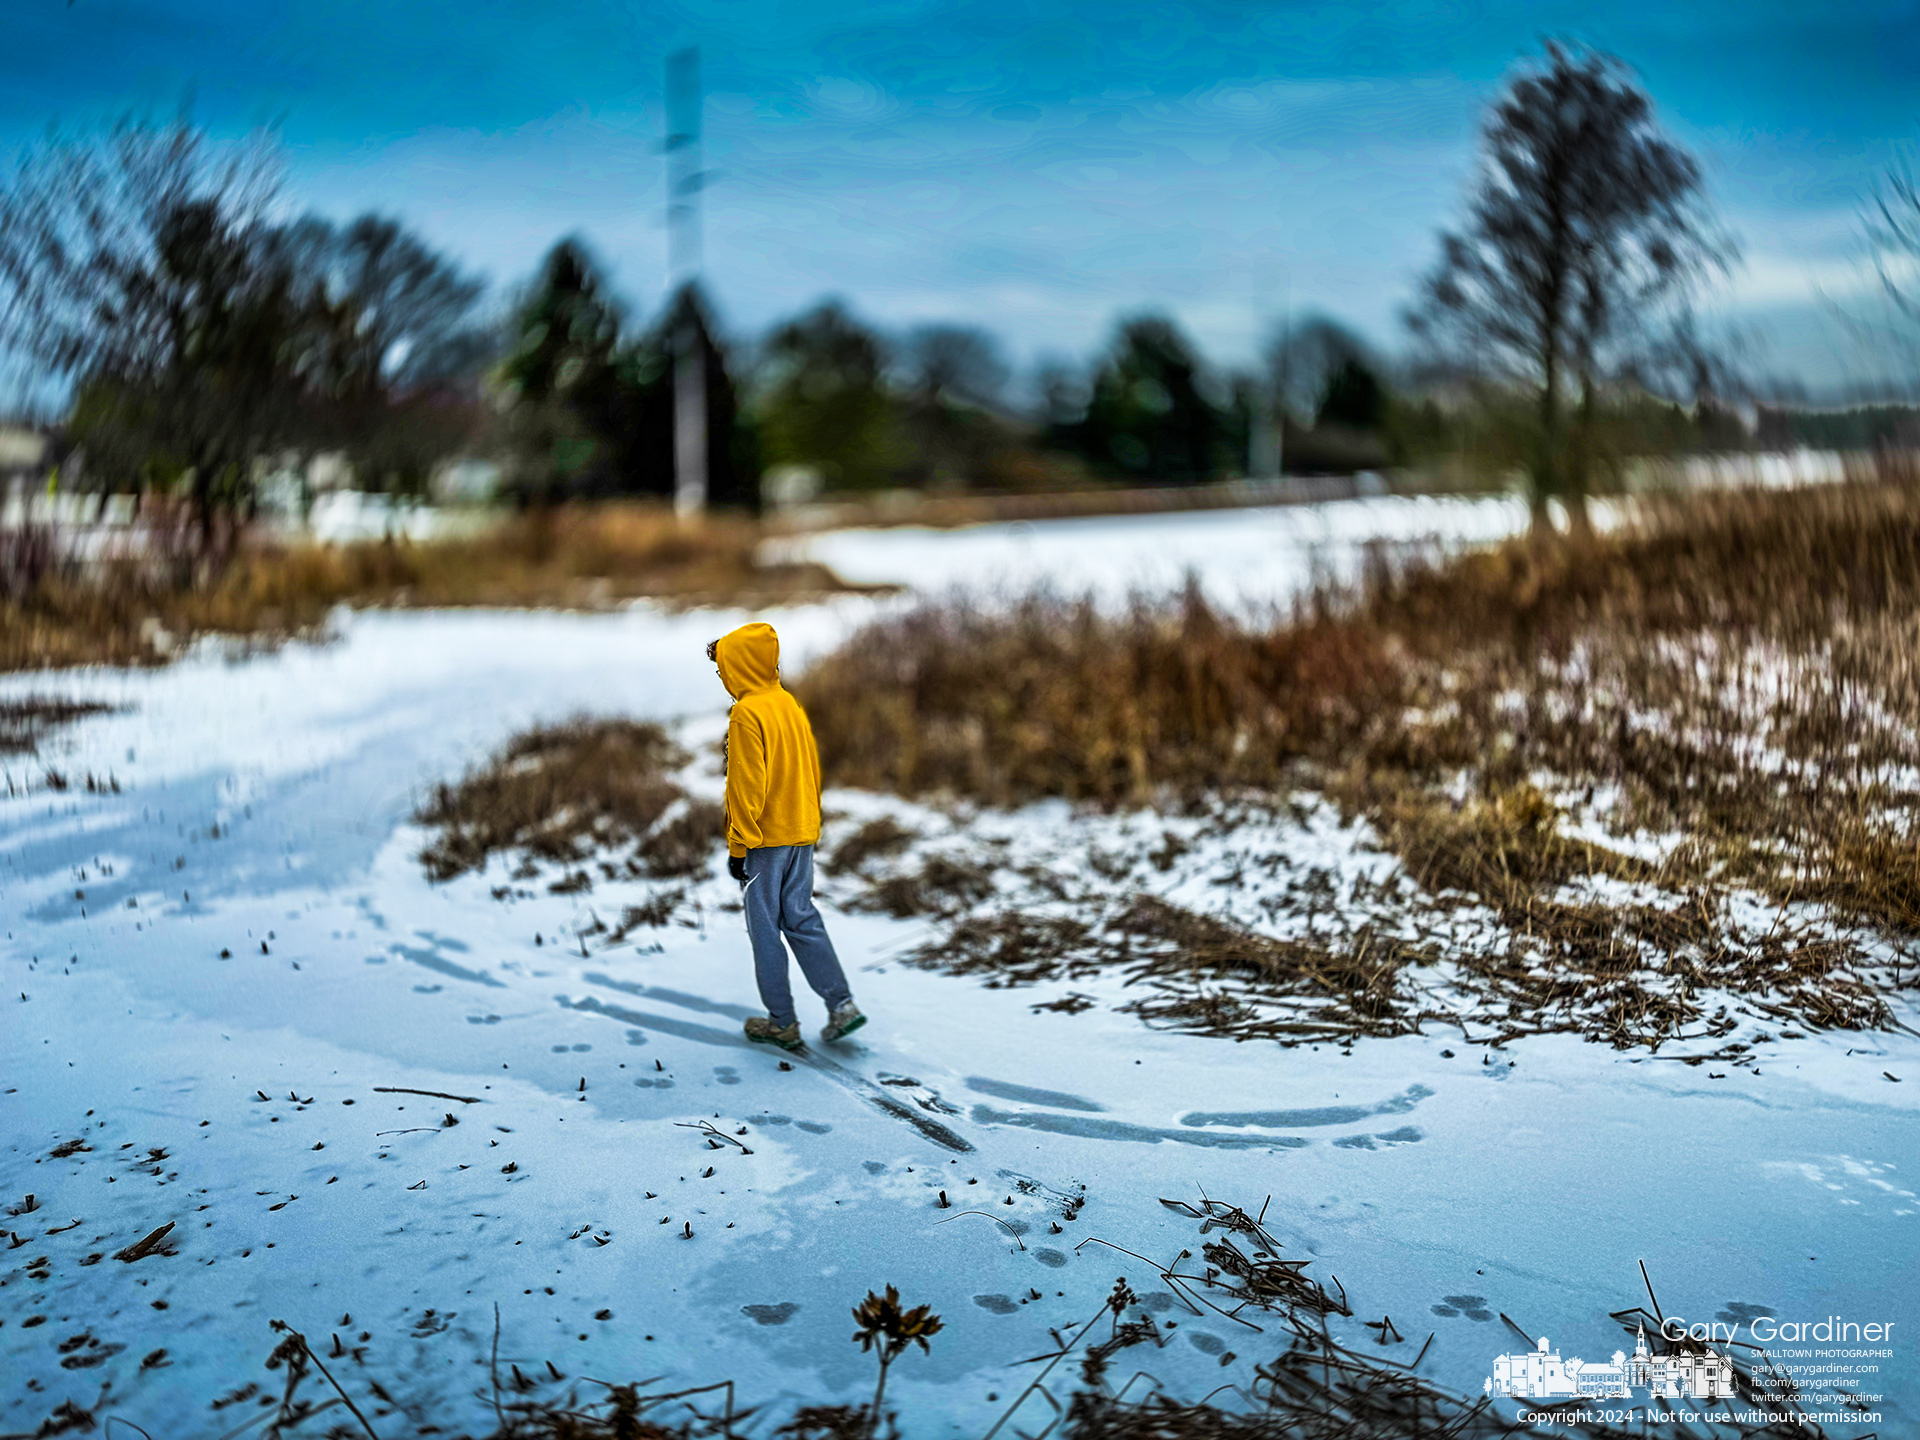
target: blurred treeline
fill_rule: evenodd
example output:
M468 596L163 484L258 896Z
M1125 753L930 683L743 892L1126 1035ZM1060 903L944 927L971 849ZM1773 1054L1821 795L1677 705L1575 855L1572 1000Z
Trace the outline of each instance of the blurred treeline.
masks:
M690 286L632 339L590 252L574 239L557 245L509 326L495 394L519 486L582 494L672 494L671 337L681 306L692 306L706 360L712 498L757 509L760 478L799 469L829 494L902 489L1012 493L1106 483L1190 485L1258 472L1263 425L1286 473L1343 474L1365 469L1417 469L1452 487L1501 485L1538 450L1538 417L1526 397L1498 383L1408 373L1332 318L1314 315L1274 338L1257 369L1216 367L1170 317L1148 312L1122 318L1103 351L1079 363L1051 360L1020 376L991 332L976 326L928 323L895 335L863 321L843 299L831 298L771 328L757 343L723 340L707 297ZM1628 456L1749 449L1756 441L1737 413L1708 397L1687 406L1627 387L1596 404L1588 433L1598 467L1615 476Z
M1629 457L1802 444L1848 448L1910 441L1913 413L1896 408L1828 417L1761 410L1752 430L1732 404L1731 369L1699 339L1684 305L1732 248L1704 221L1699 167L1652 126L1650 102L1609 59L1550 49L1544 63L1519 70L1485 124L1482 173L1407 318L1418 343L1407 359L1388 359L1334 319L1310 314L1274 335L1254 366L1218 367L1164 314L1126 315L1098 354L1017 372L994 335L974 325L931 324L888 333L831 298L753 338L727 335L711 294L689 284L644 318L615 296L602 263L580 239L561 240L526 281L499 296L393 219L370 214L345 222L291 214L279 195L271 146L219 147L189 126L122 125L103 137L49 140L25 155L0 192L0 351L67 388L62 446L82 449L84 485L179 497L208 537L251 516L265 474L310 476L315 456L343 458L356 488L421 495L451 460L491 461L505 495L527 505L578 497L671 496L675 453L671 336L689 311L706 368L708 491L714 505L755 512L768 500L896 489L1026 491L1112 483L1186 485L1274 469L1310 475L1398 467L1446 489L1501 485L1521 474L1538 502L1609 488ZM1538 217L1569 215L1573 229L1543 227ZM1539 158L1566 152L1559 180Z

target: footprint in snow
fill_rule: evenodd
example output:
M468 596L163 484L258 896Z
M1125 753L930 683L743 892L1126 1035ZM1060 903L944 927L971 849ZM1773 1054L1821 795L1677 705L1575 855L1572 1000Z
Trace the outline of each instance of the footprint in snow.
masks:
M764 1327L785 1324L801 1307L795 1302L782 1302L775 1304L750 1304L742 1307L742 1313Z
M1019 1307L1009 1296L999 1294L986 1294L973 1296L975 1305L999 1315L1013 1314Z
M1492 1319L1492 1313L1486 1306L1485 1297L1476 1295L1456 1295L1443 1297L1444 1303L1431 1306L1432 1313L1446 1317L1453 1317L1463 1314L1472 1321L1485 1323Z
M454 1312L440 1313L429 1307L416 1323L412 1332L414 1338L425 1338L445 1332L454 1317Z
M1105 1112L1106 1107L1094 1101L1072 1094L1016 1084L985 1077L973 1076L966 1079L965 1084L970 1090L1004 1100L1089 1113Z
M1343 1137L1332 1141L1333 1145L1340 1148L1375 1150L1383 1145L1390 1146L1420 1142L1424 1140L1424 1132L1413 1126L1403 1126L1393 1131L1367 1135L1358 1135Z

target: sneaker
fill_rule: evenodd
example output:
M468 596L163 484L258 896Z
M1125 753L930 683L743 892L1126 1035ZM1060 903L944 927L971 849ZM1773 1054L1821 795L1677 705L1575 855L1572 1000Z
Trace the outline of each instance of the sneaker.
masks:
M801 1029L797 1020L783 1028L775 1025L771 1017L754 1016L746 1020L744 1026L745 1034L750 1041L773 1044L789 1051L796 1051L802 1048Z
M832 1042L843 1038L865 1024L868 1018L850 1001L832 1011L826 1024L820 1033L823 1041Z

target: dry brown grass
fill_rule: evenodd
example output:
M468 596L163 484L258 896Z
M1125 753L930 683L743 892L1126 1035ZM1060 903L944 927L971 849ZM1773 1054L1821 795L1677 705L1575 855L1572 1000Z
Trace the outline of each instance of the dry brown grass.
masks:
M208 634L275 640L313 632L335 605L437 607L469 606L598 608L640 596L683 605L717 604L755 606L809 599L852 589L819 564L757 564L758 525L743 519L718 515L686 529L661 507L605 502L520 515L476 536L420 542L373 541L336 545L244 545L210 582L186 587L127 563L89 580L50 571L21 593L0 593L0 671L102 664L158 664L179 645ZM148 634L155 622L170 636L171 646L158 650Z
M1086 604L1037 595L999 612L944 602L884 621L811 668L800 683L833 782L1010 804L1050 795L1106 804L1190 804L1233 793L1319 790L1371 824L1439 911L1466 903L1490 910L1518 942L1505 953L1452 957L1491 1007L1482 1016L1504 1034L1571 1028L1625 1045L1732 1029L1710 995L1732 989L1778 1017L1818 1026L1890 1024L1885 991L1914 972L1867 955L1853 924L1901 944L1920 934L1920 779L1911 766L1920 735L1920 488L1901 478L1804 490L1731 492L1650 500L1631 525L1579 546L1518 541L1453 558L1376 551L1358 584L1310 594L1285 624L1258 628L1217 614L1196 594L1112 617ZM1346 973L1355 937L1266 960L1266 989L1282 996ZM1034 938L1008 922L970 920L954 962L969 969L1004 951L1009 973L1036 974ZM1230 993L1188 985L1159 1017L1244 1034L1254 1013ZM1664 836L1659 864L1568 833L1567 803L1593 809L1616 834ZM1387 982L1330 984L1357 1022L1372 1002L1389 1024L1414 1014ZM1755 893L1781 908L1761 934L1732 919L1731 892ZM1217 971L1222 949L1191 933L1171 943L1202 972ZM1605 880L1632 887L1635 899L1569 898L1563 887Z
M1404 987L1405 970L1434 960L1431 950L1366 930L1336 939L1279 939L1145 895L1135 895L1119 915L1112 932L1133 963L1132 980L1148 982L1150 994L1126 1007L1152 1024L1252 1038L1274 1038L1293 1043L1365 1034L1380 1036L1406 1033L1417 1028L1418 1013ZM1278 1016L1252 1005L1219 982L1289 1002Z
M24 696L14 700L0 701L0 756L33 752L41 738L51 731L91 715L109 711L111 707L101 703L46 696Z
M897 855L915 840L915 833L902 825L893 816L881 816L862 825L838 844L832 854L829 866L834 870L860 872L875 859Z
M1726 896L1708 887L1654 892L1658 901L1563 900L1489 872L1479 878L1499 900L1464 891L1420 892L1367 915L1339 915L1293 936L1276 937L1219 914L1205 914L1147 893L1086 891L1042 914L1031 906L1035 894L942 895L912 912L936 920L935 936L902 956L908 963L983 980L992 989L1115 973L1134 994L1119 1007L1155 1027L1293 1046L1402 1035L1433 1025L1456 1028L1474 1042L1500 1044L1524 1034L1570 1031L1626 1048L1686 1039L1710 1042L1705 1058L1731 1063L1753 1058L1753 1041L1733 1038L1737 1023L1724 998L1735 993L1752 1012L1789 1024L1863 1029L1892 1022L1885 989L1898 980L1864 953L1858 942L1814 921L1778 919L1764 930L1745 929L1731 918ZM1482 912L1465 945L1444 935L1444 914L1455 905ZM882 879L852 905L882 908L898 891ZM924 871L906 876L918 894ZM1087 1008L1058 1000L1040 1008Z
M879 878L847 901L847 908L887 914L897 919L928 915L947 917L958 915L991 895L994 890L991 867L937 853L926 858L917 870L898 873Z
M580 719L523 732L456 784L437 786L414 818L440 832L420 856L431 880L444 881L483 867L497 853L521 856L520 878L531 878L540 864L568 868L596 858L607 873L632 878L688 877L705 871L725 830L723 810L711 801L689 800L673 773L689 759L658 725L615 719ZM592 879L578 868L550 887L567 894L591 888ZM623 869L600 858L631 848ZM642 916L636 923L665 923Z
M994 893L983 872L935 857L917 872L879 879L847 906L931 917L944 923L934 939L902 954L907 964L983 979L989 988L1012 987L1115 971L1140 993L1121 1008L1158 1027L1293 1044L1406 1034L1434 1013L1410 986L1408 970L1435 961L1434 950L1362 928L1350 934L1281 939L1141 893L1119 892L1102 902L1081 894L1072 914L1040 914L999 896L991 908L978 905ZM941 886L941 878L960 877L957 885ZM914 897L912 906L898 906L901 895ZM1087 1008L1055 1003L1040 1008Z
M1457 890L1496 905L1510 904L1542 887L1558 886L1578 877L1598 874L1629 881L1653 879L1655 867L1592 842L1564 835L1562 811L1531 782L1521 782L1511 788L1473 797L1457 805L1393 789L1381 796L1372 811L1388 846L1401 856L1410 874L1429 891Z
M1403 680L1380 637L1350 618L1314 617L1272 632L1254 633L1230 623L1194 592L1165 608L1140 603L1119 619L1101 616L1090 603L1037 594L1002 612L953 601L929 604L876 623L808 670L797 687L820 739L823 763L834 782L911 794L948 791L999 804L1053 795L1104 802L1146 799L1163 786L1196 792L1219 786L1274 783L1286 761L1350 732L1397 693Z

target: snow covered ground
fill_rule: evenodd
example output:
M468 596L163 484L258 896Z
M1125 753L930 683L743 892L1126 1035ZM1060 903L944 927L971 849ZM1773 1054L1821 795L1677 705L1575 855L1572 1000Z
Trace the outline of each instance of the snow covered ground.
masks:
M260 1410L274 1318L301 1329L363 1403L375 1379L445 1429L483 1425L497 1305L500 1369L695 1385L730 1378L772 1418L798 1402L867 1398L873 1363L849 1342L849 1307L888 1282L947 1318L930 1355L902 1358L889 1385L914 1434L980 1434L1028 1379L1052 1327L1088 1318L1124 1274L1171 1339L1117 1358L1188 1399L1251 1377L1282 1337L1180 1306L1150 1267L1089 1237L1166 1262L1197 1242L1197 1224L1156 1202L1205 1194L1267 1211L1268 1229L1325 1284L1337 1276L1356 1312L1333 1326L1351 1344L1406 1358L1433 1332L1423 1374L1477 1395L1496 1355L1523 1345L1499 1316L1592 1361L1624 1344L1606 1312L1644 1303L1643 1260L1666 1314L1725 1325L1756 1317L1895 1324L1878 1371L1850 1379L1883 1418L1828 1433L1915 1434L1920 1042L1911 1034L1815 1034L1731 1076L1551 1036L1486 1054L1450 1033L1296 1050L1150 1031L1104 1004L1074 1015L1032 1008L1071 989L1114 1000L1114 981L998 989L897 964L924 925L829 910L829 923L872 1023L852 1041L795 1060L744 1043L738 1022L756 1010L745 939L724 879L704 885L697 923L643 932L616 948L580 936L645 885L496 901L505 866L435 887L421 873L415 803L529 723L585 710L675 720L691 738L717 738L725 700L701 647L741 616L373 612L343 619L338 640L231 663L206 650L164 671L8 678L0 694L61 693L121 706L53 737L38 762L0 762L23 793L0 800L0 1201L0 1379L0 1432L30 1432L66 1401L170 1435L223 1433ZM1306 572L1307 540L1434 528L1478 538L1518 522L1511 506L1375 501L1299 510L816 537L812 552L858 579L1176 583L1190 564L1224 596L1280 599ZM818 651L882 602L857 599L770 615L795 658ZM1351 834L1303 828L1299 853L1381 865ZM1075 822L1060 806L995 821L1036 833ZM115 1253L171 1221L163 1253L123 1262ZM1380 1350L1362 1323L1385 1314L1408 1342ZM830 794L829 809L867 814L871 797ZM63 794L39 783L49 763L72 782Z
M1124 599L1130 591L1160 592L1179 587L1191 573L1213 602L1234 609L1286 602L1309 581L1317 567L1331 575L1350 575L1367 541L1412 541L1438 537L1457 544L1509 536L1528 522L1526 504L1515 498L1383 497L1320 505L1213 511L1155 517L1123 516L1040 522L1019 521L951 530L906 527L834 531L778 542L783 558L810 559L828 565L850 582L903 584L934 593L957 586L978 592L1021 591L1043 582L1070 596L1089 592L1105 604Z

